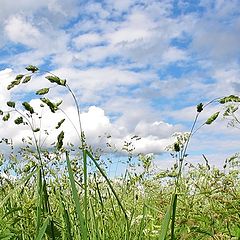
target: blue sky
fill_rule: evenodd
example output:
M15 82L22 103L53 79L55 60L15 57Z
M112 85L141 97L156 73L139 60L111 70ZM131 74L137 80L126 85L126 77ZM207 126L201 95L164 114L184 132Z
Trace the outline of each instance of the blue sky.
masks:
M240 85L240 0L208 0L190 1L176 0L148 1L126 0L85 1L75 0L44 0L40 1L20 0L16 2L2 0L0 11L0 108L6 108L4 102L10 99L31 99L32 104L38 106L37 98L31 92L48 84L40 75L28 86L21 87L10 93L4 90L16 73L23 72L24 67L30 64L38 66L42 69L51 71L66 79L76 94L80 102L84 128L91 144L104 146L104 139L95 136L112 135L111 143L121 149L124 140L132 139L130 136L139 135L142 139L135 143L137 152L161 154L165 151L165 147L172 142L173 132L188 131L196 113L195 106L200 102L207 102L215 98L231 94L239 95ZM210 127L203 128L194 138L190 149L192 153L192 161L197 161L201 153L205 153L213 163L223 160L228 154L238 150L238 130L227 128L227 122L220 119ZM76 121L72 100L62 90L52 89L50 99L63 98L66 112ZM204 111L200 120L199 125L209 116L218 110L219 106L213 105ZM22 134L26 134L26 129L13 129L9 128L9 135L17 141ZM43 115L52 119L51 123L46 120L44 127L50 128L60 115L52 116L47 112ZM65 141L76 141L70 125L66 122L65 131L70 133ZM1 133L6 127L4 123L0 123ZM170 158L164 155L162 162Z

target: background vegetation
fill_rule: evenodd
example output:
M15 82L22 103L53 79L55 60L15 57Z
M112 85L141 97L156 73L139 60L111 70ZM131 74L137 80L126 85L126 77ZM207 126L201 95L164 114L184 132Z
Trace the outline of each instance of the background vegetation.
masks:
M66 88L73 98L79 118L79 126L75 128L79 135L79 142L78 146L64 144L64 131L60 130L65 120L60 118L55 130L59 131L56 141L53 146L42 147L42 139L38 138L41 127L36 125L35 118L41 118L28 101L20 104L13 101L6 102L9 111L0 111L3 122L11 119L13 111L19 115L13 122L18 125L26 125L32 130L32 136L25 136L21 148L16 150L11 140L3 137L1 142L5 149L0 156L0 167L1 171L0 184L0 239L104 239L228 239L240 239L240 196L239 153L227 159L222 169L212 168L203 154L204 164L192 165L190 160L186 161L188 145L193 134L197 132L196 125L199 114L210 104L222 104L223 112L215 112L200 127L211 124L221 115L229 119L229 124L238 128L239 121L236 115L240 98L233 95L213 100L205 105L201 103L196 107L196 115L189 133L180 134L176 135L176 142L169 147L172 157L176 159L176 164L170 169L161 172L154 170L152 155L139 155L137 163L134 159L131 149L127 148L128 154L126 158L127 166L140 165L143 171L129 171L129 166L121 177L110 178L107 174L107 168L110 163L102 156L95 152L88 145L81 124L79 104L67 81L47 72L46 79L55 85ZM30 65L26 68L27 74L19 74L8 86L9 91L20 84L26 84L31 80L33 75L40 72L38 68ZM43 96L49 93L50 88L43 88L35 92L40 96L41 107L47 107L54 113L61 110L61 102L54 102Z

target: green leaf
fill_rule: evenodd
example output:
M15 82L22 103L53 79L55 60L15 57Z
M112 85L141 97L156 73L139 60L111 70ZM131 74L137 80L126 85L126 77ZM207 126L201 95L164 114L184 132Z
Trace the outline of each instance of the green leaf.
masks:
M31 80L31 76L26 76L22 82L22 83L26 83L30 81Z
M56 127L54 128L59 129L65 120L66 119L62 119L62 120L58 122Z
M222 98L219 100L219 103L222 104L229 102L240 102L240 97L234 95L230 95L230 96Z
M67 167L69 176L70 184L72 192L72 194L75 205L76 210L79 223L80 227L80 230L82 234L82 238L83 240L87 240L88 238L88 232L87 230L85 221L81 207L81 206L78 193L75 182L73 172L70 161L68 153L66 151L66 155Z
M34 132L39 132L40 130L40 128L37 128L32 131Z
M66 199L63 199L63 194L62 196L61 191L58 191L57 193L59 197L60 201L60 209L62 213L62 215L65 225L65 231L64 235L66 235L66 239L72 240L73 239L71 235L71 223L69 215L68 209L66 209L64 202L66 202Z
M49 80L50 82L55 83L62 86L66 86L66 80L60 79L59 77L55 76L46 76L45 78Z
M172 206L169 206L167 210L163 219L160 233L160 238L158 239L162 240L165 240L168 230L168 229L170 222L172 210Z
M39 70L38 67L31 65L27 66L25 69L28 71L32 71L30 72L34 73Z
M171 230L171 239L175 239L174 235L175 225L176 212L177 206L177 194L174 194L173 198L172 211L172 215Z
M46 233L49 238L50 239L54 239L58 240L62 239L61 230L60 232L59 227L55 226L59 223L53 224L56 222L52 220L51 220L49 225L48 225L45 233ZM68 238L70 240L71 238L70 239Z
M23 123L23 117L18 117L18 118L14 120L15 124L19 125L19 124Z
M8 113L3 117L3 121L8 121L10 117L10 113Z
M199 113L203 111L203 103L199 103L197 106L197 112L199 112Z
M220 112L218 112L214 113L211 117L209 117L205 123L205 124L209 125L214 121L216 120L219 115Z
M46 231L47 227L49 223L49 217L47 217L44 222L41 228L40 229L37 237L36 240L42 240L43 237Z
M39 168L41 167L39 167L36 169L27 176L20 181L19 183L15 183L14 186L14 187L0 202L0 207L1 209L4 205L5 204L6 204L10 197L15 193L16 193L16 190L21 186L27 182L38 170L39 172Z
M22 105L24 106L25 110L26 110L32 114L34 113L34 110L31 105L27 102L23 102Z
M173 218L172 220L171 233L172 237L173 237L174 233L174 228L175 218L177 202L177 194L173 194L172 197L170 205L169 205L164 217L161 228L160 235L160 240L165 240L167 235L168 230L171 218L171 217ZM171 239L175 239L174 238L171 238Z
M59 135L58 134L56 147L59 151L61 149L63 145L64 133L62 130L61 132Z
M89 157L91 158L94 163L96 167L100 172L101 174L105 179L112 192L116 199L118 203L118 204L122 210L122 211L124 214L126 221L127 221L127 225L129 225L129 222L127 214L125 208L124 208L119 196L118 195L111 183L109 179L97 161L93 156L88 150L84 150L88 156Z
M12 107L10 108L15 108L15 102L9 101L7 102L7 106Z
M49 88L43 88L39 90L35 93L38 95L43 95L48 93L49 92Z
M3 115L3 111L1 109L0 111L0 115Z

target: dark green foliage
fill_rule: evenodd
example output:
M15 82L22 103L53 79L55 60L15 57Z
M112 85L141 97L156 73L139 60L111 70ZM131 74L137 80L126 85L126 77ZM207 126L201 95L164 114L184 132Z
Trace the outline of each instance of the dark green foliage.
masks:
M20 80L25 76L22 74L20 74L16 76L15 80Z
M23 102L22 105L24 106L25 110L26 110L32 114L34 113L34 110L31 105L27 102Z
M2 121L8 121L10 117L10 113L6 113L8 114L4 115L2 119L4 120Z
M55 83L62 86L66 86L66 80L60 79L59 77L55 76L46 76L46 80L47 78L50 82Z
M57 126L54 128L59 129L65 120L66 119L62 119L62 120L58 122Z
M9 101L7 102L7 106L12 107L10 108L15 108L15 102Z
M27 71L32 71L30 72L34 73L39 70L36 66L30 65L25 68Z
M219 103L224 104L230 102L240 102L240 97L233 95L231 95L220 99L219 102Z
M63 145L64 133L62 130L61 133L58 135L57 140L56 148L59 150L61 150L61 149Z
M48 93L49 92L49 88L43 88L37 91L36 92L37 95L43 95Z
M40 98L40 99L43 103L47 104L47 105L50 109L52 113L55 113L58 109L58 107L61 103L58 105L53 103L47 98Z
M22 83L27 83L31 80L31 76L27 76L23 79Z
M22 116L18 117L18 118L14 120L15 124L19 125L19 124L23 123L23 117Z
M24 76L25 75L20 74L16 76L15 80L10 83L7 87L8 91L9 90L16 86L20 84L22 79Z
M203 111L203 103L199 103L197 106L197 112L199 112L199 113Z
M176 152L180 152L181 148L180 150L180 146L179 143L175 142L174 145L174 151Z

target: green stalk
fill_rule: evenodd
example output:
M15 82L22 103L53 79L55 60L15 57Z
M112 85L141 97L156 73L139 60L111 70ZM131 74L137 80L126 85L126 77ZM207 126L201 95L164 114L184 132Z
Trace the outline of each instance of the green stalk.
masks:
M124 214L126 220L127 226L127 231L129 231L130 227L128 217L126 211L121 202L119 197L118 196L118 195L112 185L110 181L100 166L96 160L88 150L86 150L87 155L91 158L97 168L100 172L101 174L105 179L112 192L115 197L117 201L119 206Z
M67 151L66 154L66 158L68 171L70 183L71 185L72 194L75 205L76 211L77 211L78 221L80 225L80 231L82 235L83 240L87 240L88 238L88 234L86 226L86 223L82 212L80 203L76 186L74 178L73 173L71 166L69 156Z
M83 164L84 181L84 206L85 216L86 228L89 228L87 227L88 217L88 187L87 176L88 178L87 171L87 158L86 151L84 148L83 153L83 162L84 166Z

